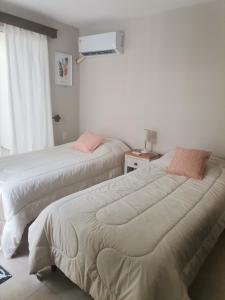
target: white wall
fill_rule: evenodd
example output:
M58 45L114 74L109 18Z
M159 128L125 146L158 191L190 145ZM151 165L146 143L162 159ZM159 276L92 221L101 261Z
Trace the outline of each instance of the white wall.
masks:
M77 137L78 131L78 108L79 86L79 69L75 63L75 59L78 55L78 29L55 21L27 10L22 9L13 5L0 3L0 10L18 16L58 29L58 39L49 39L49 52L50 74L51 86L52 106L53 114L59 114L63 117L62 122L55 124L54 122L54 129L55 143L58 144L73 140ZM55 76L54 57L56 51L68 53L73 55L73 86L69 87L59 86L55 85Z
M177 145L210 149L221 155L225 155L225 13L224 1L215 1L215 2L186 8L182 8L159 15L143 19L101 23L81 28L81 34L89 34L114 30L122 30L126 33L125 48L125 54L121 56L107 56L88 58L80 67L80 132L89 129L101 133L123 139L133 147L141 147L143 143L144 128L155 129L158 133L158 142L155 149L162 152L172 149Z

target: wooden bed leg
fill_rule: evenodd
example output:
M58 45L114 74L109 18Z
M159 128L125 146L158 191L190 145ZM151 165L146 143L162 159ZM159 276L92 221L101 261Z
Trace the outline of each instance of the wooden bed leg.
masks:
M56 272L57 270L57 266L55 265L51 265L51 272Z
M37 271L36 276L39 281L43 281L44 279L44 277L42 273L38 272Z
M45 272L41 271L43 272L38 272L37 271L36 276L39 281L43 281L45 276L44 275ZM55 273L57 270L57 269L56 265L51 265L50 269L52 270L50 271Z

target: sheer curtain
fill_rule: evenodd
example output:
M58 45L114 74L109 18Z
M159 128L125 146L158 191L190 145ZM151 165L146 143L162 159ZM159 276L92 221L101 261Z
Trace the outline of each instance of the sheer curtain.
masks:
M12 154L43 149L53 145L53 137L52 118L50 92L49 71L48 52L47 37L43 35L25 30L9 25L4 25L3 32L5 35L6 55L8 78L8 98L5 102L8 106L8 111L10 128L8 130L10 134L10 151ZM0 109L2 111L2 106Z
M8 99L8 77L7 68L6 53L5 36L3 32L2 33L3 28L0 24L0 156L6 155L10 154L10 150L12 145L12 141L11 139L12 135L10 123L10 115Z

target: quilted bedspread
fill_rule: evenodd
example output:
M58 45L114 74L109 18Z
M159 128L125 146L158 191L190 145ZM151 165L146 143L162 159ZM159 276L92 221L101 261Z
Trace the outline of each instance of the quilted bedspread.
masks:
M84 153L74 150L71 143L51 148L45 150L18 155L6 157L0 159L0 229L1 247L5 256L9 257L13 255L20 242L24 230L27 224L34 220L45 207L51 203L65 196L122 174L123 170L124 152L128 150L127 146L119 140L111 139L105 139L104 143L100 146L92 153Z
M171 158L166 155L148 166L128 174L97 185L84 191L68 196L54 203L45 209L31 226L29 230L29 241L30 255L29 259L30 273L34 273L49 265L55 264L76 284L97 300L189 300L188 287L225 226L225 161L213 157L208 163L204 180L198 181L184 177L166 174L163 170L168 164Z

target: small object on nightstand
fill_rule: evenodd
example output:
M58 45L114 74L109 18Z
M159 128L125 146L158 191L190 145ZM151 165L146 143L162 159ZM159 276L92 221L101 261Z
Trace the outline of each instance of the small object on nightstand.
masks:
M125 152L125 159L124 172L125 174L134 170L138 169L138 168L143 166L148 165L149 161L157 159L161 157L162 156L158 153L153 152L145 153L141 153L141 151L133 150L135 151L129 151Z

